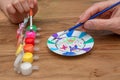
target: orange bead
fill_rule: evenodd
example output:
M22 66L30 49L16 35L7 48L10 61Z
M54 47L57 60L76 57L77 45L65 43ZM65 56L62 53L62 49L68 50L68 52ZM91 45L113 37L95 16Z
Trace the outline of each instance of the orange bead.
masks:
M25 44L24 48L24 52L29 52L33 53L34 47L32 44Z

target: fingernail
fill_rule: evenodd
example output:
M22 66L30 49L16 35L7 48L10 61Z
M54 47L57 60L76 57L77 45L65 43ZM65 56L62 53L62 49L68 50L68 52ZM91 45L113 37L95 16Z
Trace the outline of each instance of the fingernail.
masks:
M89 21L87 22L86 22L84 26L86 30L87 29L90 29L92 25L92 23L93 22Z
M82 16L80 16L76 23L77 24L81 23L81 18L80 17Z
M81 24L82 23L84 22L84 18L82 16L80 19Z
M80 21L78 21L77 20L76 25L80 23Z
M33 3L30 3L30 7L33 8L34 8L34 7Z

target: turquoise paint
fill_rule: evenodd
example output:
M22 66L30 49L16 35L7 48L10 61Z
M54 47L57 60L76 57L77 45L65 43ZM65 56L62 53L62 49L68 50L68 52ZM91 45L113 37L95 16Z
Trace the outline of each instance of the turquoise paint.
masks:
M90 39L84 42L84 44L93 43L94 42L93 38Z
M55 44L55 43L49 40L46 42L50 44Z
M82 32L79 37L80 38L82 38L88 34L86 32Z

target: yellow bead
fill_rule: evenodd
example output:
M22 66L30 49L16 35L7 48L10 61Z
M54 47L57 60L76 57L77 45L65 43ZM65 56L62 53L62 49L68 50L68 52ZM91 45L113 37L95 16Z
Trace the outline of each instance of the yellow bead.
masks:
M16 52L16 56L19 55L23 48L23 46L24 45L20 44L17 49Z
M24 53L23 58L23 62L28 62L32 63L33 61L33 54L29 52L25 52L27 53Z

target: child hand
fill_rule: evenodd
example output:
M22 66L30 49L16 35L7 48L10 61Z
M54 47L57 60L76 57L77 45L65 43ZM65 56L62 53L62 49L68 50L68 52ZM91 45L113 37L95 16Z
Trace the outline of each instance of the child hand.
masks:
M30 10L31 7L33 10L34 15L35 15L38 9L37 0L4 0L1 5L1 8L3 11L5 13L12 23L19 23L24 20L25 16L26 18Z
M119 1L120 0L111 0L107 1L101 2L95 4L84 12L80 17L80 18L78 22L85 22L84 27L83 25L82 29L87 30L108 30L118 34L120 34L120 6L118 6L106 12L97 18L96 19L88 20L89 18L90 17L96 13L106 8L107 7L108 7L115 3Z

